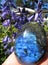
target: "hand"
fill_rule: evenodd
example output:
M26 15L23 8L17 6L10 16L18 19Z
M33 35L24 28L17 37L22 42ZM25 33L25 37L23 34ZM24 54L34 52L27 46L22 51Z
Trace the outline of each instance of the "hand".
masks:
M17 60L16 55L15 57L14 51L5 61L2 65L21 65Z
M14 53L14 51L5 61L2 65L21 65L18 61ZM48 58L46 59L45 60L45 61L40 64L37 65L48 65Z
M14 51L5 61L2 65L21 65L18 61L14 53ZM44 58L39 62L40 63L36 65L48 65L48 54L46 54ZM47 38L47 48L48 46L48 36ZM48 52L48 51L47 50L47 52Z

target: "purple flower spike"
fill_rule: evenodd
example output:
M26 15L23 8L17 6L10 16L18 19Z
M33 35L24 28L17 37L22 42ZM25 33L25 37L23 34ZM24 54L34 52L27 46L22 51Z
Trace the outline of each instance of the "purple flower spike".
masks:
M10 13L10 11L8 10L4 12L3 12L1 16L3 19L6 19L7 15L11 14Z
M12 20L16 20L16 16L17 17L15 12L12 12L11 14L12 16Z
M8 40L8 36L6 36L3 40L3 44L6 44Z
M10 54L10 50L8 48L6 52L5 50L5 55L8 54L9 55Z
M3 12L1 16L3 19L8 13L7 12Z
M13 25L16 27L18 27L18 23L17 22Z
M5 10L10 10L10 7L8 6L6 6L2 8L2 12L7 11Z
M3 44L8 44L12 42L12 39L10 37L6 36L3 40Z
M9 2L9 3L12 7L16 8L16 6L13 2Z
M10 50L11 54L14 50L14 47L12 46Z
M35 14L35 19L33 20L37 21L38 19L38 13Z
M40 21L43 22L42 12L40 12L39 15Z
M8 48L6 52L5 50L5 55L8 54L8 55L12 53L14 51L14 47L12 46L9 50Z
M16 32L11 35L13 36L11 37L16 38L17 32Z
M11 43L12 41L12 40L9 36L8 38L8 43Z
M21 24L20 24L16 22L14 25L16 28L21 29Z
M31 21L34 17L34 15L33 15L29 17L28 20Z
M8 45L7 43L4 47L4 49L7 49Z
M7 21L6 19L3 23L3 26L6 27L10 26L10 19L9 19Z

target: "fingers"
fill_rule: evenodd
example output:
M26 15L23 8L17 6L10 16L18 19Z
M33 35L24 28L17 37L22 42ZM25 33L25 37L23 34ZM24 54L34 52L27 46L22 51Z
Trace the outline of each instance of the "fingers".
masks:
M14 51L5 61L2 65L21 65L17 60L16 55L15 57Z

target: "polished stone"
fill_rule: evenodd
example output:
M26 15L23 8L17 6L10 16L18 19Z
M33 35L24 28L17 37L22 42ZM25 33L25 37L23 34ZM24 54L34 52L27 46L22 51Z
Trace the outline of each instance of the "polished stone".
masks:
M43 29L41 30L41 26L39 26L37 23L36 26L32 26L32 25L35 25L35 24L32 24L32 25L29 24L27 25L27 24L23 26L23 28L22 31L20 32L21 34L18 35L15 42L15 53L21 62L23 62L23 63L34 63L40 60L39 59L44 55L45 51L46 42L45 42L45 36L43 31ZM31 26L31 27L30 27ZM39 27L38 26L39 26Z

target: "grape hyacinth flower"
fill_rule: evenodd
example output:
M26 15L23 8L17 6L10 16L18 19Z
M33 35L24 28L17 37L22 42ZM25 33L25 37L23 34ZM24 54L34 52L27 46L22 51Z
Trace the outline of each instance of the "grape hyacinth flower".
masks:
M9 19L7 21L6 19L3 23L3 26L6 27L10 26L10 19Z

